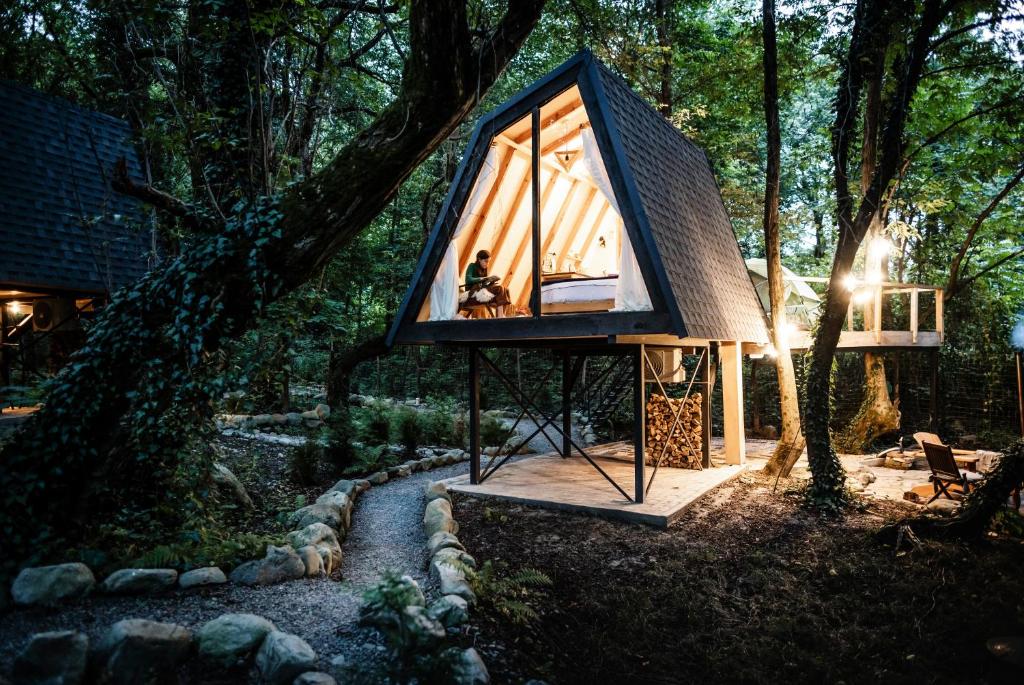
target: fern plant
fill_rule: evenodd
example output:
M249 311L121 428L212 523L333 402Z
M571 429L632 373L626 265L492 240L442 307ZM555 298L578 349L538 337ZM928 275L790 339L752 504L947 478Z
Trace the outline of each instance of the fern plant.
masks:
M541 589L551 587L552 581L548 575L536 569L524 568L510 574L504 574L490 561L485 562L479 570L475 570L457 559L449 562L465 574L479 602L517 625L526 625L540 618L530 602L537 600Z

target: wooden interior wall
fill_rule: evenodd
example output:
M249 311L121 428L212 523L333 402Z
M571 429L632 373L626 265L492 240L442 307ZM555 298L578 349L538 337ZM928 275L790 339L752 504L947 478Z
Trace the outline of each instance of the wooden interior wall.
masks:
M614 250L616 261L622 234L622 221L582 167L582 130L590 125L578 88L574 86L557 96L541 108L540 161L542 260L551 252L556 253L556 270L566 270L568 253L577 252L584 258L602 232L611 238L605 249ZM531 125L528 113L499 133L492 141L498 152L494 157L497 168L488 181L490 185L477 212L461 219L466 223L456 243L459 254L459 277L462 282L467 267L480 249L487 249L492 255L490 273L501 277L517 306L527 306L530 298L532 265L531 260ZM558 152L567 152L574 162L567 171L558 160ZM428 314L429 297L418 318L423 321Z

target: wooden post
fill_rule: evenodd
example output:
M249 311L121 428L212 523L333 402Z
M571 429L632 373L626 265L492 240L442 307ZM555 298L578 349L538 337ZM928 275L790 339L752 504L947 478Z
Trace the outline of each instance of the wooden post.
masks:
M708 469L711 465L710 453L711 431L711 395L714 385L711 359L712 349L709 344L703 355L703 363L700 371L704 387L702 395L702 466Z
M645 476L646 411L645 347L642 343L637 348L633 358L633 379L634 424L633 428L634 450L634 488L635 492L634 501L639 504L644 502Z
M881 344L882 318L882 286L877 286L874 295L874 309L873 313L874 335L876 344Z
M541 235L540 180L540 116L539 107L534 107L531 114L532 136L531 154L532 194L532 288L530 300L531 312L534 317L541 316Z
M571 454L572 445L571 438L572 420L571 422L572 398L571 368L571 356L568 350L562 351L562 430L563 434L562 447L562 456L568 458Z
M849 331L854 331L854 316L852 296L851 295L851 300L848 306L847 315L847 327Z
M944 317L943 313L944 295L943 289L935 289L935 308L936 330L938 334L940 344L944 342Z
M470 434L469 438L470 446L470 484L478 484L480 480L480 463L481 459L480 440L480 385L479 350L475 347L469 347L469 396Z
M742 347L739 341L720 342L720 363L722 367L723 390L724 443L726 464L745 464L745 449L742 371Z
M916 344L918 336L919 322L919 292L917 288L913 288L911 291L910 314L910 327L912 342Z
M930 352L931 369L929 406L931 419L930 426L931 431L938 433L939 419L938 412L939 404L938 400L939 386L939 353L937 348L933 348Z

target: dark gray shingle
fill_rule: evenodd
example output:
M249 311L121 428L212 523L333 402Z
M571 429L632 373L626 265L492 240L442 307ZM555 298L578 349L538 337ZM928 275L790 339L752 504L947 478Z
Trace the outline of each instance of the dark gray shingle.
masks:
M768 342L768 335L764 315L750 280L716 181L705 154L642 99L619 77L595 60L614 121L608 122L619 134L659 255L689 336L709 339Z
M95 292L113 290L140 277L147 270L150 247L149 221L138 202L112 191L108 179L117 160L125 157L131 177L141 178L138 159L130 139L131 130L125 122L13 84L0 82L0 284L47 289Z

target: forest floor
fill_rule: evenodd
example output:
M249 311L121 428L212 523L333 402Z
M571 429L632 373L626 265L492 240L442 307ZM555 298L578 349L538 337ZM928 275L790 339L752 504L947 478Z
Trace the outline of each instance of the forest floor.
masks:
M798 479L783 481L775 494L771 479L753 471L703 496L667 531L460 495L455 506L462 542L478 560L491 560L504 574L532 568L550 575L554 585L527 595L540 618L526 625L512 625L497 602L485 599L473 616L478 645L496 682L520 682L533 676L551 683L803 682L1016 682L1021 676L990 656L984 643L991 637L1024 634L1024 540L994 536L980 546L928 543L896 549L880 544L872 535L883 523L918 511L906 503L867 498L842 521L820 520L800 505Z

